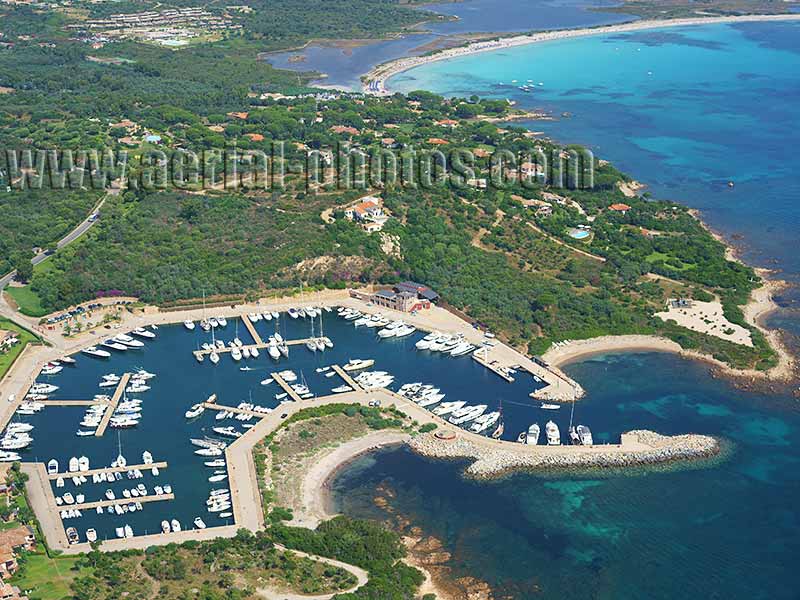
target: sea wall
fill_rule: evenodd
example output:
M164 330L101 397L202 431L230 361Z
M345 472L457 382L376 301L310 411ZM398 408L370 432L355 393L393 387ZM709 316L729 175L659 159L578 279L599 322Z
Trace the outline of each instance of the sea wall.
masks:
M647 430L635 430L623 434L621 443L613 445L577 446L530 446L507 443L493 447L477 443L461 435L451 439L443 439L432 434L418 436L410 441L409 445L412 450L427 457L452 460L465 459L474 461L464 470L467 476L477 479L490 479L518 471L543 471L589 469L613 469L654 465L683 461L691 461L716 456L720 450L720 441L711 436L691 434L675 436L666 436Z

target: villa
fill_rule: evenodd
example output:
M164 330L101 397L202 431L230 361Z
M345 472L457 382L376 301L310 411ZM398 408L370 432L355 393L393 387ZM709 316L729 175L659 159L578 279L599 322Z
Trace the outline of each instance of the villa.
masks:
M385 224L389 217L384 211L382 199L372 196L361 198L359 202L349 207L345 210L345 216L350 220L360 224L364 230L369 233L381 230Z
M20 526L0 532L0 579L9 579L19 568L15 552L21 548L25 550L33 550L35 543L35 537L31 528L27 526Z

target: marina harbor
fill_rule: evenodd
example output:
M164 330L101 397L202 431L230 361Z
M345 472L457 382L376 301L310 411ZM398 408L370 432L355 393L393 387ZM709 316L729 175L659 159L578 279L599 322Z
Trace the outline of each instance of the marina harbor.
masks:
M435 430L416 439L411 447L430 456L459 456L473 459L481 477L510 468L558 464L558 457L569 457L565 464L637 463L640 455L656 461L699 456L700 452L653 457L653 447L630 435L594 441L589 424L580 422L582 389L566 375L538 360L530 359L437 306L412 315L376 306L346 295L322 302L223 311L204 311L171 325L166 314L132 324L131 335L117 334L98 344L76 348L61 360L48 358L38 378L12 398L13 409L4 422L3 460L23 460L31 501L52 547L72 553L87 549L87 543L97 539L108 549L134 548L181 539L207 539L208 534L233 535L238 528L261 529L263 518L252 453L256 444L292 415L305 408L335 404L394 407L421 426Z

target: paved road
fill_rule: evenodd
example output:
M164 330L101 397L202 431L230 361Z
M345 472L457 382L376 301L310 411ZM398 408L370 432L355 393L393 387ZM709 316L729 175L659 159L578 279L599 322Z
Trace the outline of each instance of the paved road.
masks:
M57 249L61 249L78 239L92 227L98 220L90 220L92 215L101 209L107 199L111 195L118 195L121 189L114 187L105 195L101 199L93 208L89 215L71 231L60 240L56 244ZM14 277L17 272L11 271L0 278L0 291L8 285ZM50 254L42 251L31 259L32 264L36 266L49 258Z

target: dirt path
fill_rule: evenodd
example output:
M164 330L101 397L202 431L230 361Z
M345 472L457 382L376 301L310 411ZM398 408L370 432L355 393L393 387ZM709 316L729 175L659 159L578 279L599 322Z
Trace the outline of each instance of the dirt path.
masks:
M528 226L538 233L552 241L567 248L571 251L582 255L588 258L604 263L607 262L605 258L595 255L577 248L551 235L529 221Z
M269 600L329 600L338 594L344 594L351 593L358 589L367 583L369 579L366 571L356 566L329 558L318 556L295 550L289 549L279 544L274 544L277 549L284 552L291 552L297 556L306 558L345 570L355 576L357 580L357 584L351 588L338 592L311 596L298 594L290 592L281 592L265 588L260 588L256 591L260 596Z

